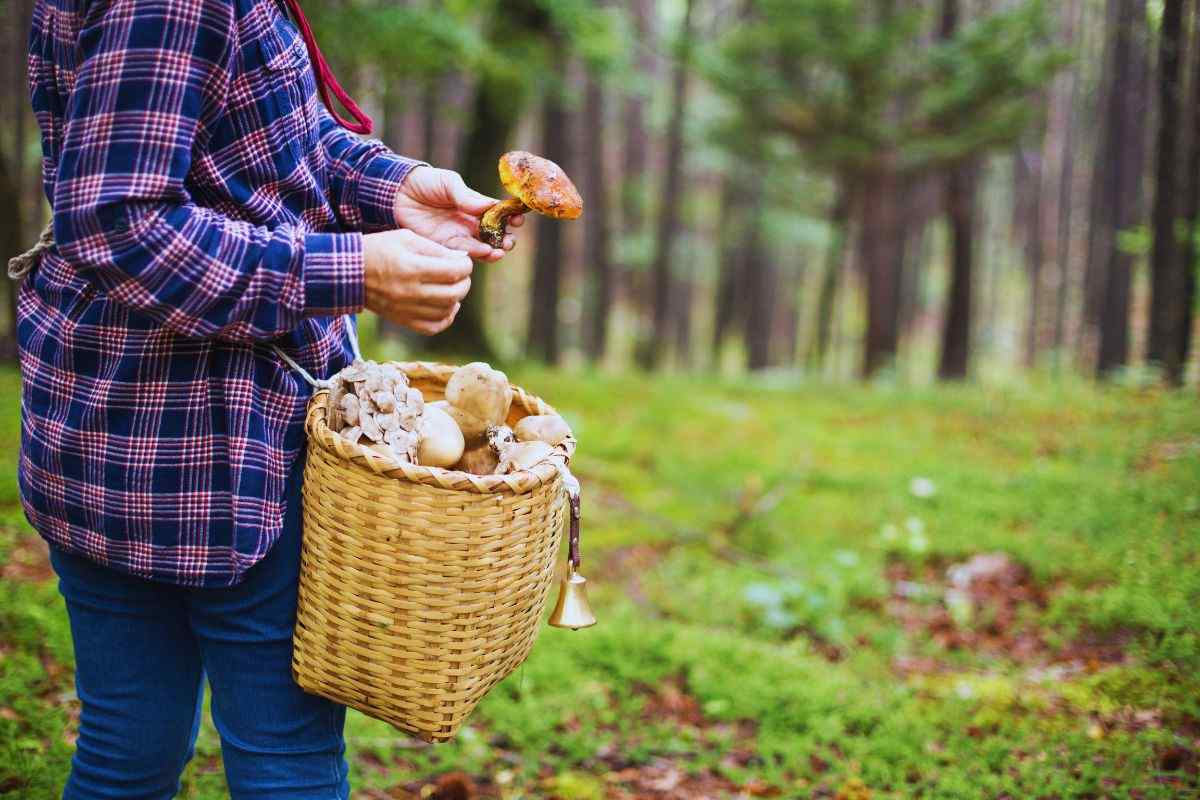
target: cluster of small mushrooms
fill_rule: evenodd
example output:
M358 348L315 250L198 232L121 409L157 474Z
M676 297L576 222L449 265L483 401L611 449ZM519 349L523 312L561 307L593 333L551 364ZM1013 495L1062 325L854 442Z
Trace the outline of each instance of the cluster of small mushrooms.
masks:
M358 359L333 378L327 420L329 428L349 442L361 445L390 461L459 470L480 475L506 474L529 469L546 460L556 459L563 470L562 451L556 448L572 434L564 419L555 414L527 416L510 429L506 424L512 401L512 390L505 374L480 361L457 368L445 387L445 399L428 403L396 365Z

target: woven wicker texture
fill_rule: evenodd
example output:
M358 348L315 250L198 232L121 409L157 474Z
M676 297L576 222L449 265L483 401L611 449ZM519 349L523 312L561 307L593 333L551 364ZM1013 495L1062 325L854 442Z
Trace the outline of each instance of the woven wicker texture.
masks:
M308 453L304 482L304 524L298 614L294 638L293 673L301 688L355 708L431 742L451 738L487 691L524 661L532 647L555 572L554 563L566 511L561 477L553 464L506 476L479 476L437 468L395 464L332 433L326 425L326 391L311 400L307 415ZM398 364L429 402L440 398L454 367L423 362ZM529 414L553 413L553 408L515 386L510 424ZM561 446L568 458L574 451L573 439Z

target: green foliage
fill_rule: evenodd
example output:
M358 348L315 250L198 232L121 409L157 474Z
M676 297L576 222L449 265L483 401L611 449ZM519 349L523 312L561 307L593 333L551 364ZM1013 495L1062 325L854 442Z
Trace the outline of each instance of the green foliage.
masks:
M383 724L352 713L347 733L357 789L417 788L448 770L488 777L509 797L593 797L610 785L611 771L672 764L685 774L713 773L738 784L757 779L781 788L784 797L828 796L855 777L881 798L943 798L1140 796L1163 799L1196 793L1195 775L1161 766L1171 748L1190 747L1200 709L1200 422L1193 397L1137 387L1096 388L1071 380L994 386L904 387L881 383L852 387L568 373L517 368L513 377L565 411L581 442L576 471L584 485L584 565L601 625L578 633L544 629L528 663L490 694L460 738L444 747L418 747ZM0 582L0 706L14 709L18 718L0 720L0 797L49 800L65 770L68 748L60 740L70 711L68 671L49 678L45 665L70 662L65 619L51 581ZM946 647L919 614L947 608L962 632L986 639L995 621L986 606L963 614L942 593L946 566L993 551L1027 567L1043 601L1019 604L1012 630L1044 640L1044 651L1027 658L1002 647ZM212 800L223 797L214 731L207 723L182 798ZM30 536L5 486L0 565ZM15 376L6 374L0 432L9 476L16 447ZM692 699L699 722L677 718L651 705L672 686ZM896 570L906 574L913 617L896 617ZM1086 642L1108 642L1116 654L1090 664Z
M351 0L342 4L315 3L310 13L322 47L341 64L356 68L367 66L380 71L385 78L393 80L425 78L443 73L454 66L474 70L483 68L492 55L478 29L479 15L475 4L462 2L441 3L434 5L414 5L390 3L382 0Z
M523 4L479 3L456 0L450 2L398 4L381 0L351 0L341 4L320 3L313 6L311 17L323 47L338 63L353 68L369 67L391 81L418 81L454 71L512 83L537 82L557 76L563 65L551 63L546 34L552 32L562 37L567 46L596 68L615 68L621 65L620 32L625 21L616 9L602 8L593 0L531 0Z
M886 0L864 3L847 0L756 0L745 22L732 28L716 51L708 54L705 68L716 86L732 100L736 111L730 126L737 130L758 129L795 140L812 165L840 172L873 169L885 158L901 169L915 169L946 162L1015 141L1038 108L1028 98L1065 63L1063 52L1048 44L1048 14L1041 0L1030 0L961 25L948 40L936 37L936 18L924 7L900 7Z

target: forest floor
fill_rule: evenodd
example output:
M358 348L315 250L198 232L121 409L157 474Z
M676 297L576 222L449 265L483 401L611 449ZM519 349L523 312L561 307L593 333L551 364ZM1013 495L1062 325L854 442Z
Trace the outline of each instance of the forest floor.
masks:
M564 409L581 442L576 471L584 486L584 569L601 624L580 633L544 628L530 660L486 699L456 742L429 747L354 713L347 730L356 799L417 798L842 798L1174 798L1200 794L1200 408L1194 395L1049 381L1000 387L788 386L682 378L592 377L526 370L517 377ZM10 370L0 376L0 798L54 798L68 764L77 714L67 622L43 546L23 521L15 490L17 378ZM216 732L206 723L180 797L196 800L225 797Z

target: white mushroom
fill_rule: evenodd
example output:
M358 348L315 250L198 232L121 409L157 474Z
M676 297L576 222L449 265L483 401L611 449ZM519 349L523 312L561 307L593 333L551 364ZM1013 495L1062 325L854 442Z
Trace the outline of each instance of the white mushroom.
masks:
M415 429L421 416L424 412L425 404L421 392L413 387L405 390L403 403L399 409L400 426L407 430L411 431Z
M546 414L529 416L522 419L514 426L514 432L518 440L523 442L534 441L541 441L555 447L571 435L571 431L562 417L556 414Z
M374 443L367 447L368 450L390 461L399 463L401 461L394 449L385 443Z
M341 396L340 405L341 415L344 419L346 424L354 426L359 424L359 415L360 403L358 397L354 394L346 393Z
M512 391L505 374L481 362L473 362L457 369L446 384L445 396L449 406L447 411L458 425L468 441L474 442L483 437L490 426L503 424L508 414L512 400Z
M408 463L417 463L416 456L420 438L414 433L400 429L385 432L385 442L400 461Z
M499 463L495 470L495 474L506 474L531 469L538 464L550 458L555 452L553 446L541 441L514 443L502 449L499 455Z
M360 380L365 377L366 363L361 360L355 360L352 364L347 366L339 372L337 377L342 381L349 383Z
M463 434L454 421L441 407L431 404L426 406L417 426L420 442L417 452L416 463L429 466L448 467L455 464L463 456L465 444Z
M383 433L374 415L365 413L361 415L360 423L363 435L373 442L378 442L382 441Z
M394 393L389 390L380 390L372 394L372 399L376 406L381 412L390 413L396 409L396 399Z
M454 465L452 469L479 475L485 475L492 474L498 465L498 458L494 449L487 442L468 449L465 449L459 461Z

